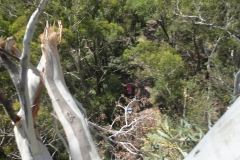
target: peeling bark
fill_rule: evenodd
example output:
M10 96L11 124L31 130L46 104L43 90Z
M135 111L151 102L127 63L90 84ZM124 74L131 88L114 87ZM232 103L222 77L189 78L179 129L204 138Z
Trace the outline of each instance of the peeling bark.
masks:
M41 92L43 88L43 83L40 81L38 85L37 84L38 87L35 94L33 103L32 104L32 112L34 124L35 127L36 118L40 105L40 98Z

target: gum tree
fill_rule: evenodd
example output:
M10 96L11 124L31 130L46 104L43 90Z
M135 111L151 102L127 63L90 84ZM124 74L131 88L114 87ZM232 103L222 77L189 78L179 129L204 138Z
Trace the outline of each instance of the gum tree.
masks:
M40 102L39 98L44 85L50 97L56 114L56 116L61 123L65 131L68 143L66 143L64 139L62 139L69 154L71 159L82 159L86 160L95 159L100 159L96 148L93 141L83 114L84 110L80 103L71 95L66 86L63 76L58 53L59 46L58 42L61 41L62 26L60 20L58 24L59 28L58 34L55 32L47 25L41 37L41 43L42 57L37 67L30 63L31 43L35 29L41 15L47 4L47 0L42 0L36 10L32 15L28 22L23 41L23 47L22 51L18 50L14 45L15 41L14 37L10 37L1 43L0 54L0 59L2 63L8 71L17 91L21 107L20 111L16 115L10 102L5 94L0 89L0 101L4 106L14 125L14 131L16 140L22 159L26 160L31 159L52 159L48 151L41 141L41 138L37 131L35 122L38 110L40 106ZM20 65L19 69L16 67L14 60Z

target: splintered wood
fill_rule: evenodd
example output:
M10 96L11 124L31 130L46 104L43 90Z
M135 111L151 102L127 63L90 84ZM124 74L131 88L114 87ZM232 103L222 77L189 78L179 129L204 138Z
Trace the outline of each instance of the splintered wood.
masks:
M8 37L5 41L0 42L0 54L2 54L6 55L6 56L14 59L18 61L19 61L20 55L21 57L21 52L18 48L14 46L15 42L15 38L14 36L10 36L12 37Z

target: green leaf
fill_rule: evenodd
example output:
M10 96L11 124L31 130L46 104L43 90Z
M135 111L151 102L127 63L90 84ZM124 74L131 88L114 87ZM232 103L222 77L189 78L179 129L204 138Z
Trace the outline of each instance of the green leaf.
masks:
M149 139L154 140L165 140L163 138L156 134L151 134L149 133L146 135Z
M191 140L195 141L199 141L197 139L190 134L188 134L188 136Z
M199 135L198 133L199 139L203 139L202 138L204 135L203 131L201 130L203 129L197 128L198 131L199 129Z
M164 122L164 124L167 130L169 130L169 127L167 119L165 119Z
M159 130L156 131L163 137L167 138L168 139L172 139L169 137L170 136L166 134Z

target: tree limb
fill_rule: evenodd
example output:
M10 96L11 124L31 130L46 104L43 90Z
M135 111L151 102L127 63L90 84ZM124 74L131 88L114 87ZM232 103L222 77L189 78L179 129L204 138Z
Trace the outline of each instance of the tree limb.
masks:
M32 115L31 104L29 96L28 83L28 75L29 63L31 48L31 43L34 32L37 24L43 11L46 7L47 3L47 0L42 0L39 5L35 12L33 13L28 22L25 33L23 41L23 50L22 54L20 58L20 70L18 87L17 88L20 102L22 111L21 110L22 118L22 128L16 128L14 129L16 136L16 138L21 155L23 159L27 158L28 159L32 155L35 159L42 158L42 154L38 152L41 151L45 151L47 152L44 152L45 156L49 158L50 160L49 154L46 150L47 149L44 149L42 145L39 145L39 142L36 137L34 127ZM25 147L29 146L29 151L25 151L27 150L22 148L23 146ZM27 138L28 145L23 142L24 140L25 142ZM21 138L19 134L23 135L22 136ZM26 138L25 140L23 139Z
M45 60L44 82L45 86L52 101L53 106L56 113L66 133L68 142L70 147L70 154L73 159L86 160L94 159L98 160L100 158L96 149L87 125L83 115L80 111L74 99L70 93L65 83L63 76L59 58L57 47L56 37L56 33L51 30L51 28L46 27L45 33L41 35L42 46L41 46L43 55L44 55Z
M10 53L4 49L2 48L0 48L0 54L4 54L10 57L11 58L16 59L14 60L20 61L20 59L16 56Z

